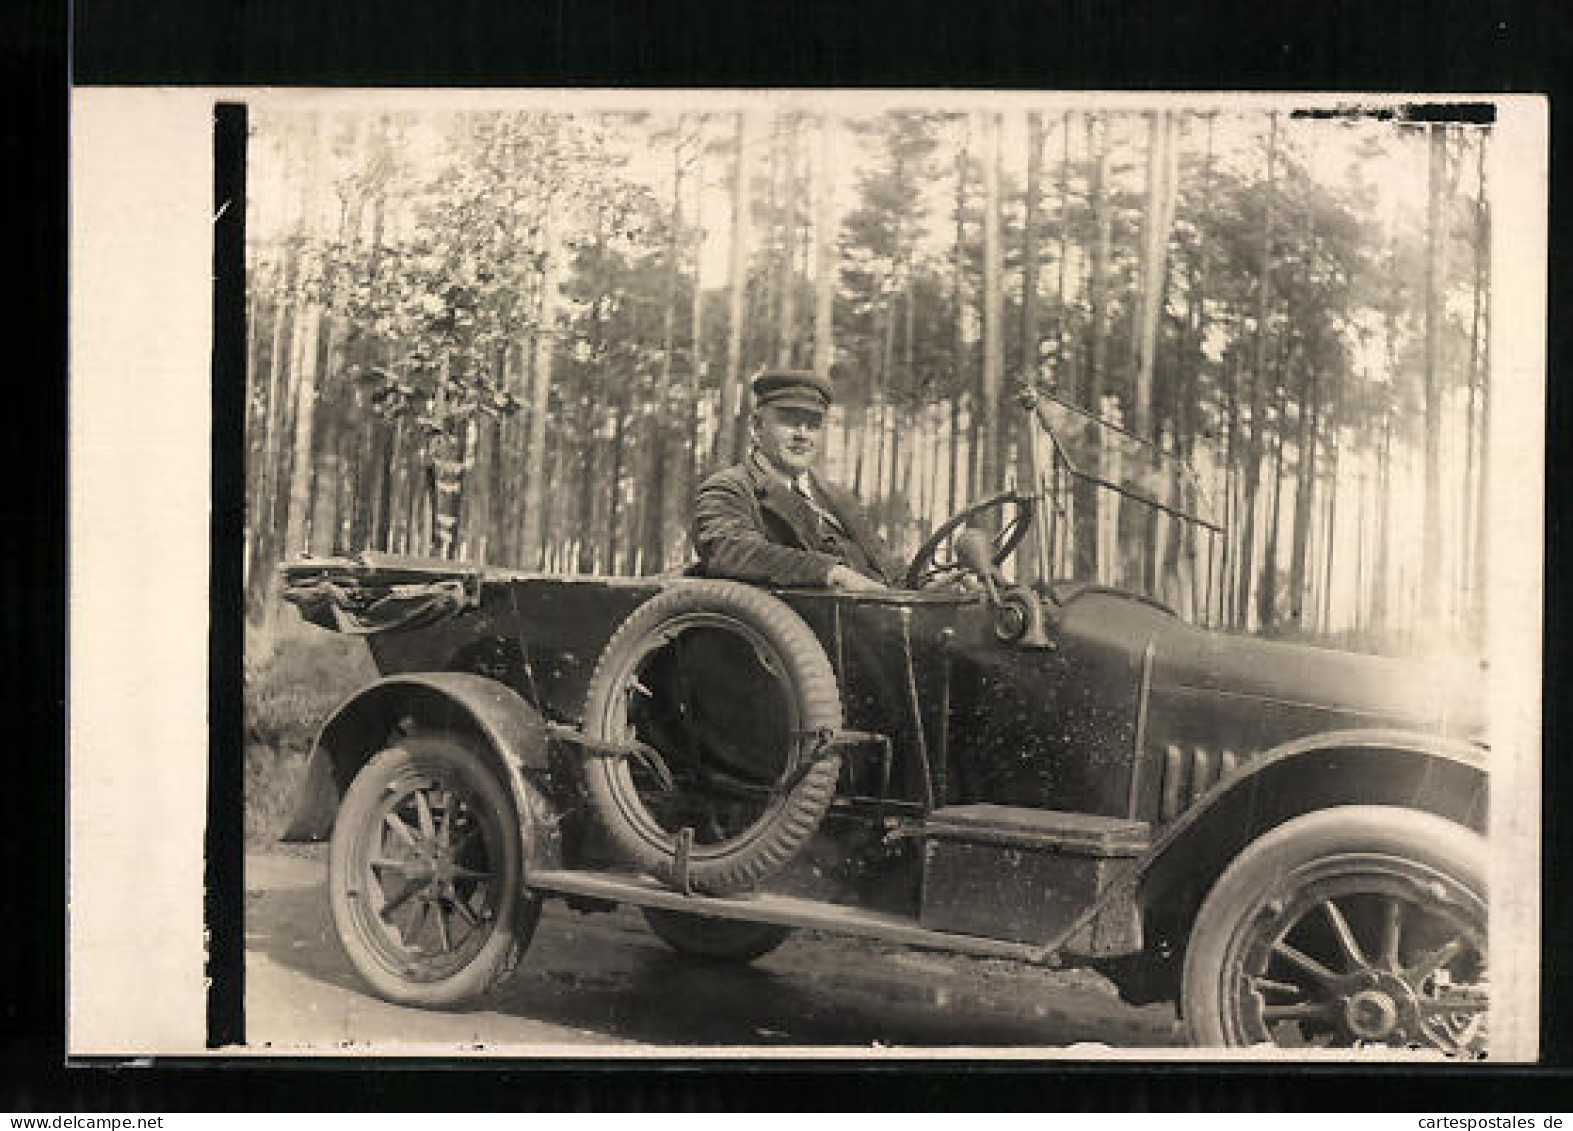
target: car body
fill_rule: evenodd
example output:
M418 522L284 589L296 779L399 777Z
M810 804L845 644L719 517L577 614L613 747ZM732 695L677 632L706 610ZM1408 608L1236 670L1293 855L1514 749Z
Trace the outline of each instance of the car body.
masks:
M523 904L559 897L585 909L626 902L646 907L659 934L689 953L749 957L793 926L836 930L951 950L1105 969L1131 1001L1178 1001L1194 1039L1208 1044L1302 1043L1419 1045L1474 1056L1484 1048L1484 890L1476 865L1488 822L1485 721L1478 697L1417 665L1204 629L1149 598L1079 581L1011 587L985 561L953 571L964 583L870 594L784 589L753 597L735 583L682 574L650 579L563 576L365 554L290 563L287 594L315 624L365 633L381 677L324 723L289 837L323 838L369 763L413 735L453 735L506 789ZM772 642L706 609L763 610L807 627L840 696L830 724L804 730ZM712 789L712 799L655 829L655 855L631 862L586 769L611 765L639 797ZM688 873L709 844L744 842L833 755L817 810L797 814L805 828L709 891ZM408 929L396 929L389 954L356 963L384 996L441 1006L483 988L490 977L397 976ZM351 914L376 860L346 885L341 933L388 931L382 919ZM486 901L455 887L451 862L430 904L470 918ZM628 649L628 624L661 602L679 610ZM612 654L632 656L616 700L596 693ZM409 807L402 822L438 832L451 818ZM378 846L401 819L384 812L364 825ZM688 929L737 932L736 946Z

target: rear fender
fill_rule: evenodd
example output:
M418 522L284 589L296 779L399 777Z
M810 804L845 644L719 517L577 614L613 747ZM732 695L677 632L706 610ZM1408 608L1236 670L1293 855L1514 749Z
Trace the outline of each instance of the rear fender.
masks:
M1346 804L1383 805L1427 811L1484 834L1488 807L1488 779L1483 753L1471 744L1410 732L1386 730L1357 730L1326 733L1296 740L1248 762L1213 787L1163 832L1138 870L1138 902L1149 914L1169 923L1187 925L1219 874L1250 842L1284 822L1309 812Z
M553 863L557 854L555 826L549 803L533 780L548 770L550 739L546 722L521 696L500 682L469 672L406 673L379 680L341 704L323 725L317 736L291 822L281 839L288 841L318 841L330 835L340 801L359 770L379 751L397 743L399 735L419 730L443 730L469 736L509 789L521 830L526 866Z

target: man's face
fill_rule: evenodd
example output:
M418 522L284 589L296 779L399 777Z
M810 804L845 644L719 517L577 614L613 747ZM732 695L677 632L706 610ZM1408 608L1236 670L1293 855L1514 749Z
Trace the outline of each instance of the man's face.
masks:
M797 407L767 405L757 412L755 428L759 449L769 463L787 477L794 478L811 467L816 456L823 429L824 413L815 410Z

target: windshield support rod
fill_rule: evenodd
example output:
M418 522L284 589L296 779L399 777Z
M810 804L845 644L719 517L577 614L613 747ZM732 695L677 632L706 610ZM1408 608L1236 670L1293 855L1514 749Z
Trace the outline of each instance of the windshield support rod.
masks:
M913 729L916 751L920 766L924 799L924 812L929 814L935 807L935 788L916 682L911 633L912 610L910 606L902 606L899 611L907 697Z
M1052 532L1049 518L1041 455L1037 408L1037 392L1030 383L1023 380L1018 400L1020 405L1030 418L1026 430L1028 455L1032 482L1029 493L1036 503L1033 517L1037 562L1036 577L1046 583L1052 581Z
M1222 533L1222 528L1209 520L1184 512L1151 497L1132 490L1112 481L1081 471L1073 466L1067 458L1066 463L1067 470L1072 478L1106 488L1130 500L1153 507L1181 521L1194 523L1216 533Z

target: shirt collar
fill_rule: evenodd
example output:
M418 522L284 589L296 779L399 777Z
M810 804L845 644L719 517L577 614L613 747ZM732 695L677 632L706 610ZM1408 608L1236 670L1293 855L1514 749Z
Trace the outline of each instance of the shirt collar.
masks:
M762 485L779 485L789 490L799 487L812 491L812 480L806 471L794 480L773 467L757 447L750 451L749 465Z

